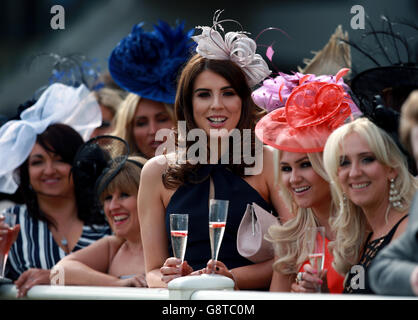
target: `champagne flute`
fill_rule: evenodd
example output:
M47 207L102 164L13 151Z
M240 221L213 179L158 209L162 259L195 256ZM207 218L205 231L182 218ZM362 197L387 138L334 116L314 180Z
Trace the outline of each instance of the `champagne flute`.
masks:
M325 227L321 226L319 227L312 227L308 228L307 233L306 233L309 252L308 256L310 263L313 268L317 270L317 274L319 275L323 269L325 260ZM321 292L321 287L317 284L317 292Z
M214 263L217 261L219 252L225 229L227 217L229 200L223 200L211 199L209 205L209 230L211 250L211 256ZM211 272L214 273L214 268Z
M0 215L2 217L4 217L4 219L1 223L3 227L3 230L7 230L8 233L0 235L0 279L5 279L5 269L9 251L11 246L16 238L14 228L16 220L16 215L10 212L5 212Z
M185 254L188 234L188 214L170 214L170 225L171 239L174 257L180 259L183 263Z

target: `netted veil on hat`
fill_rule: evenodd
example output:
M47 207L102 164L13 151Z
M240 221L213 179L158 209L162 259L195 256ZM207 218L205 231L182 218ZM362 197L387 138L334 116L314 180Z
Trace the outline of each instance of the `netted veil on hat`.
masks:
M367 29L362 35L362 39L358 41L346 41L351 47L361 53L361 60L353 64L353 69L358 64L365 61L371 63L370 67L357 72L351 81L351 87L353 94L353 99L366 117L389 134L408 160L409 171L416 176L416 168L414 159L404 148L400 142L399 135L400 110L402 105L413 90L418 89L418 26L417 22L395 21L386 16L380 17L381 26L377 29L369 19Z
M346 93L342 85L337 84L339 80L347 70L344 70L336 75L335 83L320 81L302 82L293 89L286 101L285 106L277 109L264 116L256 125L255 132L258 138L266 144L280 150L304 153L322 152L328 137L332 131L343 124L351 114L350 104L351 100L350 96Z
M108 63L109 71L114 81L122 88L130 92L151 100L169 104L174 104L176 89L176 79L180 69L186 62L192 53L194 44L191 38L194 31L193 29L187 32L184 29L184 23L177 24L176 28L171 28L169 24L161 20L154 27L153 31L148 32L143 29L144 22L135 25L129 35L122 39L112 51Z
M354 98L359 101L358 105L365 115L373 118L373 113L380 101L376 101L376 95L381 97L385 106L399 112L402 104L411 91L418 88L418 24L399 21L393 21L385 16L381 16L382 27L378 29L369 21L368 30L363 33L361 41L345 41L362 54L362 61L369 61L373 66L357 73L351 81L351 87L354 94ZM410 37L402 33L412 30L412 36ZM394 95L400 95L395 99Z
M107 135L103 135L92 138L80 147L74 159L72 171L74 178L75 185L78 185L89 191L92 198L97 198L122 169L127 161L135 163L141 169L146 160L142 163L128 159L130 151L128 144L124 139L115 136Z

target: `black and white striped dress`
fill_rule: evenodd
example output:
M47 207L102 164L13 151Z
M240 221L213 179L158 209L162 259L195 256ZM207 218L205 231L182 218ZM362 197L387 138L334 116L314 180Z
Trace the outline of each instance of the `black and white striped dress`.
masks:
M50 269L66 255L65 251L56 243L48 227L46 222L31 218L28 214L26 205L17 205L6 210L16 214L16 224L20 224L20 231L17 239L12 246L9 253L6 270L6 277L15 280L25 271L31 268ZM107 225L91 225L93 226L84 225L81 236L73 250L73 252L86 247L97 240L103 237L111 234L111 228Z

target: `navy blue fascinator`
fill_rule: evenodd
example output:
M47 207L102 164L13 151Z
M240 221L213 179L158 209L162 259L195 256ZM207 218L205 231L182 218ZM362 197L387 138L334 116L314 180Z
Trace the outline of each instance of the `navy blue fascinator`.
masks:
M131 32L127 37L123 38L113 50L109 58L109 71L112 77L117 84L124 89L140 96L151 100L170 104L174 104L176 92L176 80L179 70L189 58L194 48L194 42L190 40L194 30L193 28L185 34L184 27L184 22L172 28L166 22L159 20L153 31L147 32L143 30L143 22L134 26Z

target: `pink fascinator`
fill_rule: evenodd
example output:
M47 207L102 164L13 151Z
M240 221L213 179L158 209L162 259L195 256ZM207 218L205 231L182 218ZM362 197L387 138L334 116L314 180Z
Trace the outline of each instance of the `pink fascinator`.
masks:
M293 74L287 74L279 72L279 76L265 80L260 88L256 89L252 94L253 101L260 107L270 112L278 108L284 107L288 98L292 92L300 83L319 82L333 83L342 87L345 92L349 92L349 86L343 81L343 76L349 72L349 69L343 68L338 72L336 76L330 75L323 75L317 76L313 74L304 74L297 72ZM350 101L350 107L353 114L357 115L362 114L353 101Z
M283 108L279 108L269 113L265 116L257 123L255 131L257 137L265 143L273 147L284 151L305 153L322 152L328 137L333 131L344 123L352 114L350 107L351 99L342 85L337 83L340 79L348 70L344 69L337 73L334 81L328 81L321 80L311 81L307 81L308 77L302 78L299 84L294 87L287 99Z
M224 11L218 10L214 13L213 27L203 26L198 26L195 28L203 30L201 34L191 38L197 43L196 52L207 59L222 60L230 60L237 64L242 69L246 76L249 86L252 87L264 80L271 73L265 61L260 55L256 53L257 45L255 41L247 36L246 31L228 32L224 36L217 30L224 31L221 23L227 21L237 21L231 20L226 20L218 21L220 14Z

